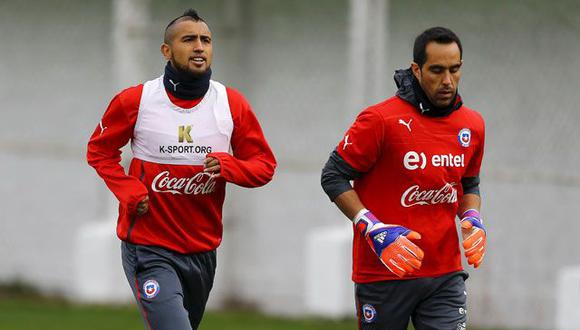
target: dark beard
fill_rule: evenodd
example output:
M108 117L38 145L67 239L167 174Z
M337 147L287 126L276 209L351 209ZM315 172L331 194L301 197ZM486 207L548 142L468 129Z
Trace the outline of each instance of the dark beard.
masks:
M207 69L203 72L195 72L190 70L188 66L179 64L176 60L174 56L172 56L170 60L170 62L174 69L183 77L188 80L191 79L196 79L201 77L205 75L210 68Z

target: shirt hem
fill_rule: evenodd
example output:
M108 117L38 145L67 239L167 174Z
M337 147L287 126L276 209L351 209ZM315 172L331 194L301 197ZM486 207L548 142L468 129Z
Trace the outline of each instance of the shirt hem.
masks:
M409 280L421 278L438 277L450 274L456 272L460 271L464 271L464 268L461 266L453 269L440 272L424 274L413 276L406 276L403 278L396 277L395 275L378 276L368 275L358 275L352 274L352 281L358 284L378 282L386 281Z

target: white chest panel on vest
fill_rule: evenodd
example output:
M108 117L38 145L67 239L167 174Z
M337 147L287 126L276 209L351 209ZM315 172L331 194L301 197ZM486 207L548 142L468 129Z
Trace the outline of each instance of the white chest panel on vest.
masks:
M233 129L233 122L229 106L226 88L218 82L212 80L208 90L202 100L195 107L188 109L180 108L171 102L163 85L163 76L144 84L139 110L131 146L134 157L147 161L164 164L187 165L202 165L207 154L211 152L230 152L230 142Z

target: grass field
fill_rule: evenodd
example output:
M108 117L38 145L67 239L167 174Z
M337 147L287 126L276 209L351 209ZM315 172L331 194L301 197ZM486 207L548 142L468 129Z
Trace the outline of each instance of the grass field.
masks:
M0 330L143 330L144 328L138 312L134 306L84 306L70 304L63 301L41 299L36 301L29 298L0 299ZM336 321L313 319L292 320L265 316L252 312L231 311L227 312L210 312L205 315L200 330L339 330L352 330L357 328L354 320Z
M135 305L123 306L93 305L78 305L68 302L60 296L47 296L39 293L35 288L19 282L6 285L0 284L0 330L143 330L144 326ZM348 320L336 321L312 318L300 319L289 319L265 316L255 312L245 311L224 311L220 312L206 312L199 330L346 330L357 329L355 320Z
M137 311L133 306L114 307L100 306L79 306L57 301L43 301L35 302L29 299L12 299L8 300L0 300L0 330L7 330L98 330L144 330L143 324ZM354 320L336 322L320 320L288 320L263 316L256 313L242 312L208 312L205 316L200 330L241 330L245 329L262 330L271 330L275 329L288 330L308 329L313 330L337 330L356 329Z

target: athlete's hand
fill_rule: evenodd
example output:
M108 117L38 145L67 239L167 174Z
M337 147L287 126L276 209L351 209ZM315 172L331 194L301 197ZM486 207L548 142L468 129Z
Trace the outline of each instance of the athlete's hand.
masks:
M462 214L460 223L462 228L463 244L465 255L469 264L474 266L474 268L478 268L481 264L485 255L486 245L486 232L479 213L476 209L471 209L466 211Z
M139 217L140 216L148 212L148 206L149 198L147 195L143 200L139 202L137 206L136 213Z
M220 175L221 167L218 159L217 159L213 157L208 157L206 158L205 158L203 163L204 167L204 172L209 173L214 177L219 177Z
M363 209L357 215L354 220L356 226L365 237L372 249L377 255L379 259L392 273L401 278L411 274L415 271L420 269L424 255L424 252L416 245L408 239L417 240L421 238L420 234L401 226L384 224L375 217L370 211Z

